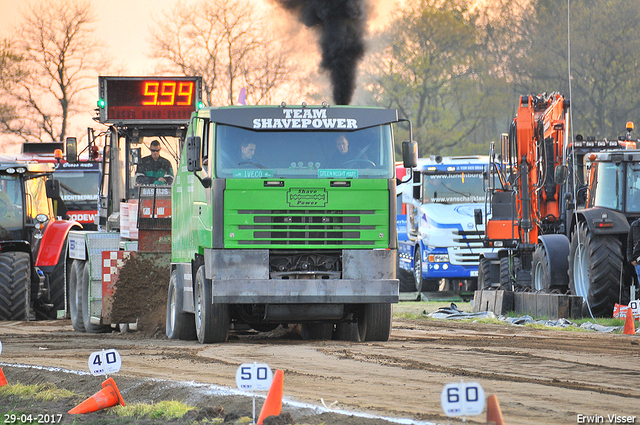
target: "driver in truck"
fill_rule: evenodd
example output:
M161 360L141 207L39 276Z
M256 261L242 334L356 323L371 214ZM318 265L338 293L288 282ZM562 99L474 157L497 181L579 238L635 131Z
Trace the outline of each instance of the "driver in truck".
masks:
M335 146L336 150L331 158L330 163L333 166L341 166L355 161L359 161L370 162L366 155L362 152L358 153L353 149L350 146L349 140L347 138L344 134L340 134L335 141Z
M142 184L159 185L172 184L173 180L173 172L171 164L168 160L160 156L161 147L158 140L151 141L150 148L151 154L143 158L137 167L136 176L136 184Z

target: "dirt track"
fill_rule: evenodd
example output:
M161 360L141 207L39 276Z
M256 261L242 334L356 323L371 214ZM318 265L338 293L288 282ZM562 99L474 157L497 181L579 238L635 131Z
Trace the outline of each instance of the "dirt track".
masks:
M171 341L161 336L146 336L141 332L94 335L74 333L68 321L18 323L0 323L0 340L3 344L0 363L47 366L88 372L87 360L90 353L101 349L116 348L122 357L122 370L114 377L119 381L123 397L130 402L155 402L154 395L138 391L127 394L127 390L137 378L153 378L192 381L235 388L235 374L239 364L257 362L269 364L271 368L285 370L284 398L321 406L323 401L332 407L378 415L439 423L462 423L459 419L446 418L440 406L440 393L447 383L463 380L480 382L487 395L496 393L506 424L578 424L580 415L600 415L608 423L607 415L635 416L635 424L640 422L640 336L531 329L506 325L464 323L444 320L409 320L395 319L390 341L383 343L355 343L332 341L302 341L293 330L276 330L269 335L250 332L234 333L229 343L202 346L196 342ZM91 395L100 386L101 378L89 376L78 380L74 389ZM9 379L20 375L15 368L3 365ZM467 418L468 423L486 423L485 415ZM174 398L189 400L186 390L175 390ZM346 423L346 420L323 418L326 425Z

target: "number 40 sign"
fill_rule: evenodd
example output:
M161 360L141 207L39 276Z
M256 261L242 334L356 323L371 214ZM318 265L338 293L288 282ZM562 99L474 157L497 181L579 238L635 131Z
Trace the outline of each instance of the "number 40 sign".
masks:
M121 358L118 352L114 349L110 349L92 353L89 358L88 364L91 372L94 376L112 374L118 372L121 367Z

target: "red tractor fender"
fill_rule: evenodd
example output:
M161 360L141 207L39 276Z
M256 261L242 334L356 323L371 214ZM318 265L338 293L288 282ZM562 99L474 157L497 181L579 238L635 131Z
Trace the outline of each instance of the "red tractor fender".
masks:
M56 266L62 251L67 236L72 227L76 227L81 230L82 228L81 224L76 221L60 220L52 220L47 226L44 232L37 258L35 264L36 267Z

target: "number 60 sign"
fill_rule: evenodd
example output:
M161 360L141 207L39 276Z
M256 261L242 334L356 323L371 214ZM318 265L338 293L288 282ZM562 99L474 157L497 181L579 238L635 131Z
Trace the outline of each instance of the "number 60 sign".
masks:
M468 416L479 415L483 411L485 404L485 394L480 384L474 382L451 383L445 386L441 394L441 403L443 410L447 416Z

